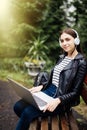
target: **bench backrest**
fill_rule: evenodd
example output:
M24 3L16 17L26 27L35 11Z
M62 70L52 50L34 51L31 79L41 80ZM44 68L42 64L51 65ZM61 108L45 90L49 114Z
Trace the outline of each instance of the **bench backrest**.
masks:
M87 73L86 75L83 83L83 87L82 90L81 95L85 103L87 104Z

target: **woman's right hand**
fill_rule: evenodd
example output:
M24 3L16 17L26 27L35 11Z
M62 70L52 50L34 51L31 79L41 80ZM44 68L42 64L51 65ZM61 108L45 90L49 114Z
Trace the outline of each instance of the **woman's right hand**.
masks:
M28 90L33 93L38 92L43 88L43 85L38 86L34 87L33 87Z

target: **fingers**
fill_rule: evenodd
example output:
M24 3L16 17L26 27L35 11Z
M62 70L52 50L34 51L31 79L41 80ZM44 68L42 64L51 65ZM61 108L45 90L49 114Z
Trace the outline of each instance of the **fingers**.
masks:
M33 86L30 90L29 88L30 92L35 93L35 92L39 92L43 87L41 84L40 86L34 87Z
M46 110L48 110L48 106L46 105L43 111L45 114Z
M52 101L48 103L43 111L43 112L47 112L45 111L47 110L51 112L53 112L59 104L59 100L57 99L53 99Z
M47 110L51 112L53 112L55 108L54 106L49 103L45 106L45 107L43 111L44 112L48 111Z
M33 93L36 92L36 88L34 87L28 90Z
M32 91L32 93L39 92L40 91L40 87L38 86L36 87L31 87L33 88L29 89L31 93Z

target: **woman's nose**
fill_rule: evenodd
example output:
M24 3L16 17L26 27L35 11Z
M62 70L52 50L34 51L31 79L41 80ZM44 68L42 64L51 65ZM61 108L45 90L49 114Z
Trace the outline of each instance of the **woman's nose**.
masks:
M68 44L67 43L64 39L63 44L64 45Z

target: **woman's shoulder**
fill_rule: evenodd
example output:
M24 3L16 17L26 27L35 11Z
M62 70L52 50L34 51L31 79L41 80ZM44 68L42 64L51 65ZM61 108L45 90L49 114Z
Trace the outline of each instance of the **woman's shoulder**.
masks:
M82 64L87 65L87 59L83 54L79 53L78 54L76 58L77 59L78 59L80 64Z
M86 58L83 54L79 53L78 53L76 57L75 58L75 59L79 59L86 60Z

